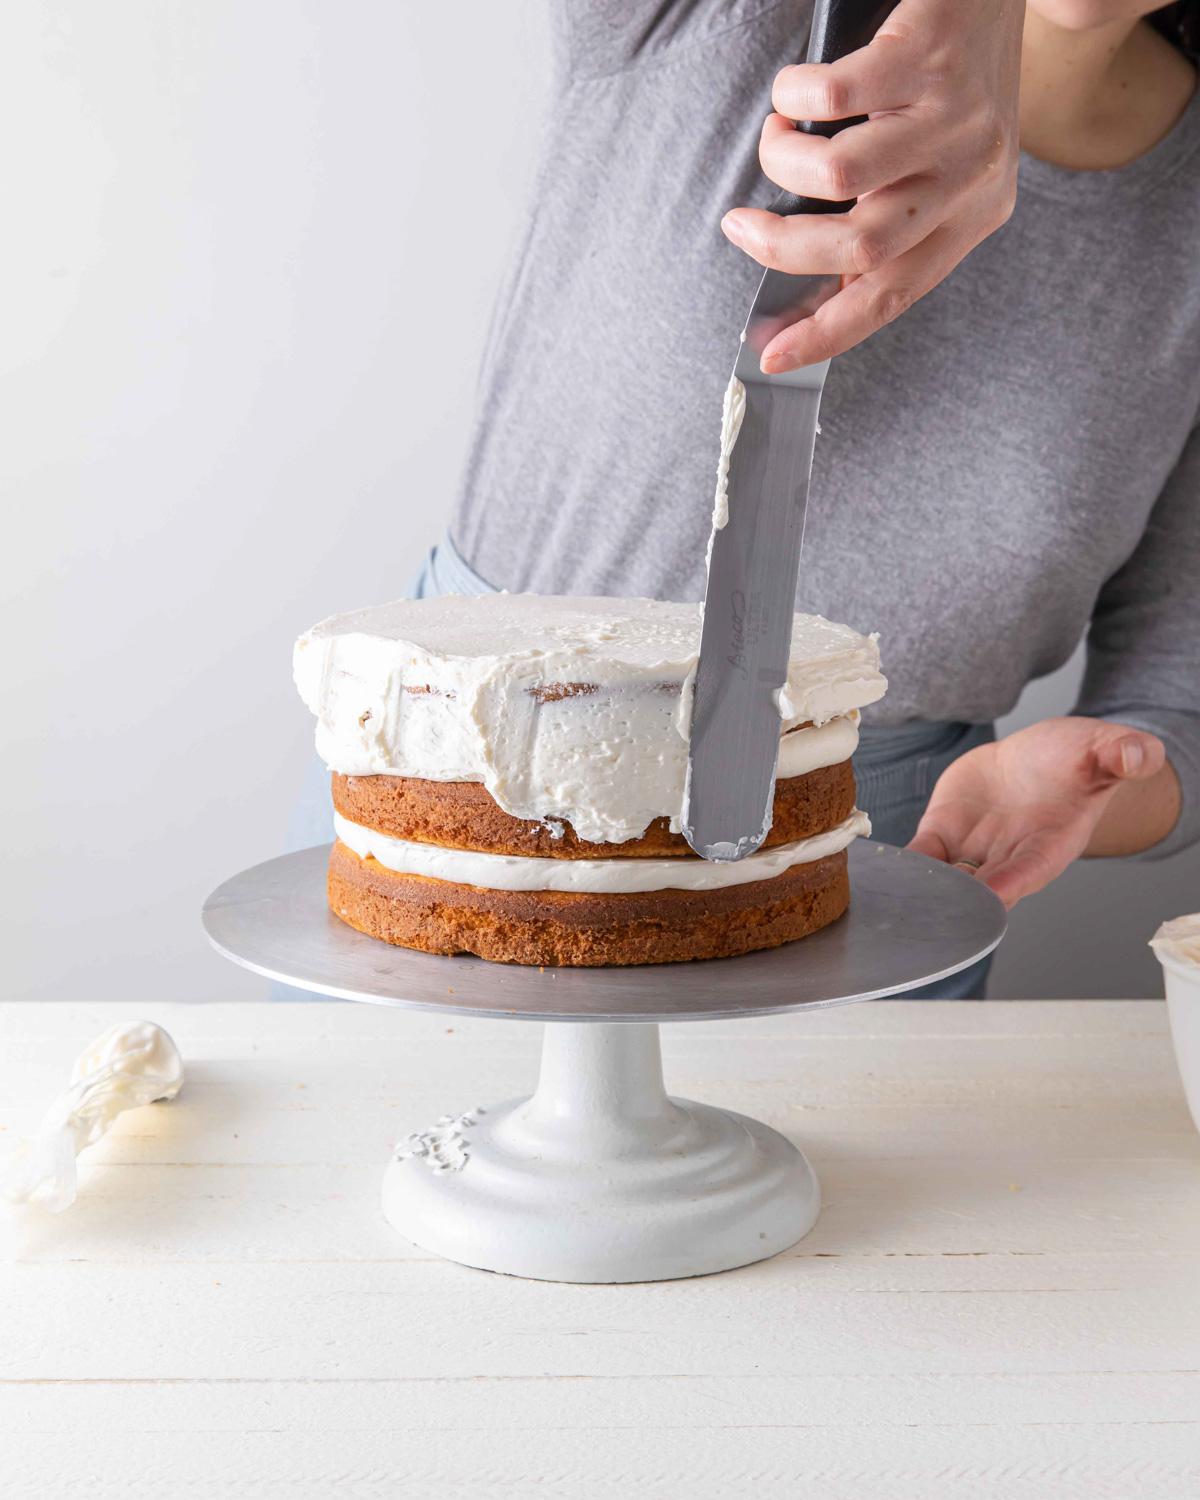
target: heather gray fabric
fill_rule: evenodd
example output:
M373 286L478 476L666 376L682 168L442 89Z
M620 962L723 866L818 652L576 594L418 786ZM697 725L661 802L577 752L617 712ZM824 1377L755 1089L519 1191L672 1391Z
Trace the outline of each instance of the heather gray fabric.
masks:
M990 721L1009 710L1026 682L1061 665L1090 624L1089 672L1079 708L1161 734L1185 788L1185 814L1158 856L1200 837L1200 107L1195 100L1173 133L1143 159L1117 172L1072 173L1023 158L1015 216L904 317L832 363L822 411L797 607L878 631L891 690L867 722ZM556 71L543 161L519 246L495 313L482 369L477 422L450 534L469 565L496 587L558 593L701 598L722 396L759 271L717 228L728 207L772 199L755 154L774 72L804 54L809 5L748 0L557 0Z

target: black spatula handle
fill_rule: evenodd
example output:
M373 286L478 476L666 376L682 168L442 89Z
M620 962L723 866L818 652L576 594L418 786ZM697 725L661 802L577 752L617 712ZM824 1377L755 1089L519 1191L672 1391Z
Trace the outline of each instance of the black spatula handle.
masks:
M899 0L816 0L807 56L807 63L831 63L869 44L886 18L896 6ZM833 202L811 198L783 191L770 208L771 212L784 216L806 213L836 213L850 211L856 200ZM864 115L837 121L803 121L797 126L803 132L829 138L844 128L864 122Z

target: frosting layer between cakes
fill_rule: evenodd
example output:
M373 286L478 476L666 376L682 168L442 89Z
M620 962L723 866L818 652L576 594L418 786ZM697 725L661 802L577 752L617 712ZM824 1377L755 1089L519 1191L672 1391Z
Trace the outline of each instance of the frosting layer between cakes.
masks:
M306 633L296 645L293 671L302 697L318 718L317 749L332 770L354 776L389 774L433 780L482 782L500 807L516 818L569 822L582 839L617 844L640 836L660 816L678 832L686 761L690 682L700 639L698 607L643 600L577 599L503 594L401 602L330 618ZM810 722L815 728L784 736L788 776L847 759L858 737L851 712L879 699L886 688L874 639L819 617L796 615L787 684L780 694L781 732Z
M713 891L775 878L798 865L812 863L844 850L857 836L870 834L870 823L865 813L856 808L841 824L821 834L764 849L736 863L717 863L693 858L585 860L566 860L493 854L398 839L361 826L335 813L335 827L339 840L361 858L371 858L393 872L495 890L612 893L644 893L665 890Z

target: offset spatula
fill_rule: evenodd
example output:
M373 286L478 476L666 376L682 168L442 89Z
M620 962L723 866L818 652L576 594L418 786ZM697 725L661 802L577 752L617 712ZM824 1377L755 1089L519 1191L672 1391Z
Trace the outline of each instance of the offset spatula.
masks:
M759 368L760 353L777 332L814 312L840 289L840 275L793 276L768 269L762 279L746 323L733 374L745 387L744 418L728 464L728 522L713 534L693 705L682 823L692 850L709 860L736 861L758 850L770 829L781 727L777 695L787 678L795 598L819 405L829 361L780 375L764 375ZM869 43L897 0L817 0L806 61L827 64ZM830 203L784 192L771 208L777 214L848 212L854 202ZM803 131L829 136L859 120L801 123Z

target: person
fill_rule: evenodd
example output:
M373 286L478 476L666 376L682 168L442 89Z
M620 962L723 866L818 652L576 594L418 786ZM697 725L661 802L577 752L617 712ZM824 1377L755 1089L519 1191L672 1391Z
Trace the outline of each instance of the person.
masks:
M485 347L473 438L450 528L415 582L416 594L506 589L701 599L722 393L761 267L843 273L843 291L764 351L765 369L829 358L796 607L880 632L890 692L866 717L855 772L878 836L972 868L1010 905L1044 886L1080 854L1164 857L1200 837L1200 434L1200 109L1195 98L1195 5L1152 13L1143 0L1031 0L1025 17L1010 0L901 0L870 46L826 68L800 65L811 6L764 0L556 0L555 75L539 177ZM1062 665L1086 630L1089 667L1076 711L995 742L994 725L1029 681ZM767 211L777 186L820 198L859 200L849 214L780 219ZM829 140L795 131L795 120L869 116ZM987 963L924 994L979 995ZM771 78L774 111L761 123Z

